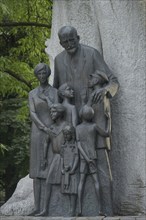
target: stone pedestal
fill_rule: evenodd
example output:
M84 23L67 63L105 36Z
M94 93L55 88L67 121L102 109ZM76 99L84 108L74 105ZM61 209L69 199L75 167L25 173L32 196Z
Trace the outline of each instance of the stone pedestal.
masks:
M135 216L131 217L127 216L121 217L123 216L109 217L98 216L96 217L66 217L68 218L62 217L30 217L16 216L12 216L6 217L0 216L0 220L146 220L146 217L144 216Z

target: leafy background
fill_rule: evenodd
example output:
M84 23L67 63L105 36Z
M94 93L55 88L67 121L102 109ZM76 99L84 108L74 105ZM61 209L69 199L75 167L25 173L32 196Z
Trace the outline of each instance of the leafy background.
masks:
M34 66L40 62L50 63L45 52L45 40L50 37L52 10L52 0L0 0L0 49L1 53L0 60L0 199L1 203L7 200L12 194L18 181L29 172L29 152L30 130L31 124L29 116L28 101L28 92L38 85L38 83L33 73Z

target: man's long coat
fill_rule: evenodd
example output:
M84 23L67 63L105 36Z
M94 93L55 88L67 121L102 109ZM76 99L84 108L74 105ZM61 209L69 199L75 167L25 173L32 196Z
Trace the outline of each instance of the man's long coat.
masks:
M102 57L99 52L95 49L91 47L84 45L80 44L79 47L77 54L71 58L70 56L65 50L56 56L55 61L54 82L53 86L56 88L67 82L70 82L75 92L75 105L79 111L82 105L83 106L88 101L89 93L90 95L90 90L88 87L88 81L90 77L90 75L94 73L97 70L103 71L107 74L109 81L108 85L106 86L106 90L107 90L110 97L113 97L117 91L118 87L118 83L116 78L112 73L104 61Z

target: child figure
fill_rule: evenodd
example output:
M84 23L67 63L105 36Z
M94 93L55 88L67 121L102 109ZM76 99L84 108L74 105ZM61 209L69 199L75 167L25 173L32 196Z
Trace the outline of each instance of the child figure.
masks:
M106 137L109 136L109 122L106 130L103 130L96 125L96 124L92 122L92 120L94 116L94 110L89 106L85 105L81 110L80 114L82 118L82 123L76 127L76 133L77 143L80 154L80 179L78 189L79 209L79 216L83 215L82 214L82 201L83 187L85 183L86 174L88 173L88 169L94 181L94 185L97 198L99 206L99 213L101 216L101 205L99 189L99 184L97 172L97 163L96 144L96 140L97 134L99 134ZM109 115L107 114L108 119L109 119Z
M60 86L58 90L58 94L62 99L63 100L62 105L66 108L66 112L65 119L67 122L71 124L72 124L75 128L78 122L77 112L75 106L70 103L72 101L70 100L74 98L74 92L72 88L66 83L64 83L64 84Z
M53 157L48 173L46 181L45 195L44 202L43 211L36 215L37 216L46 216L48 213L48 208L51 196L52 190L52 186L55 185L61 185L61 158L60 154L61 150L61 146L64 142L63 130L67 125L68 124L64 119L63 117L65 112L65 107L58 103L59 104L53 104L50 109L50 114L53 122L54 122L48 129L48 136L44 144L44 162L45 162L47 158L48 145L49 141L52 147Z
M65 141L63 145L61 147L61 162L62 176L61 187L61 191L63 194L67 194L69 195L70 203L70 216L74 216L75 215L76 203L77 196L78 180L77 172L76 171L79 159L77 145L75 139L75 130L73 126L68 125L63 129L64 141Z
M99 100L94 100L94 97L95 91L99 90L104 87L107 86L108 82L109 81L107 76L104 72L97 70L96 73L90 75L91 78L90 79L88 83L89 88L93 89L87 104L90 105L92 105L92 107L94 111L94 116L93 121L100 127L101 127L105 128L107 119L106 115L108 112L109 117L110 131L111 133L111 117L110 102L109 98L110 98L108 93L105 95L102 102ZM106 138L99 135L97 141L97 147L100 148L106 148L107 150L111 150L111 142L110 137L106 137Z

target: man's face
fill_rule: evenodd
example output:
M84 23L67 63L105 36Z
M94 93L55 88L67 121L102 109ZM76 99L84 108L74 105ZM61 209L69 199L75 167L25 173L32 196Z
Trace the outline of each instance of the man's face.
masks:
M75 35L77 34L72 31L69 32L69 31L65 33L60 37L60 43L65 50L70 54L73 54L77 51L79 43L79 36Z

